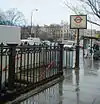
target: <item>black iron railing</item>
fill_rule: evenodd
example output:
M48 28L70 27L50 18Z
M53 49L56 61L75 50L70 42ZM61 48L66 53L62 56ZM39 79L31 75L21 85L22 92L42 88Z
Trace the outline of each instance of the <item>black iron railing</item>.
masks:
M63 50L64 48L63 55L63 68L66 69L70 69L74 68L74 66L75 62L74 64L75 58L75 54L74 56L75 49L73 48L64 47Z
M61 61L63 60L62 53L63 49L63 45L49 45L51 46L43 45L35 45L35 44L31 46L30 45L24 46L22 45L18 46L15 44L9 44L6 46L5 47L2 43L0 46L0 90L1 92L4 91L10 92L15 91L24 91L21 89L25 89L24 90L28 88L28 89L32 87L34 88L59 76L63 74L62 67L62 63Z
M9 93L11 94L18 95L43 84L54 79L63 75L63 59L64 51L71 53L72 51L63 48L63 44L59 44L51 45L50 46L41 44L39 45L33 44L35 45L23 45L17 46L17 44L9 44L6 46L5 47L3 43L0 46L0 94L4 94L9 95ZM66 63L68 62L68 60L71 60L70 55L66 54ZM67 69L67 65L68 65L71 63L65 65ZM67 58L68 56L70 58L68 59Z

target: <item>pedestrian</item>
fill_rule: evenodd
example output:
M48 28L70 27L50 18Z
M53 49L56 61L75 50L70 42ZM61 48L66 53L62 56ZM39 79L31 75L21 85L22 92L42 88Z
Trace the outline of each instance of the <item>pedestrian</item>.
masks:
M88 56L90 59L92 50L89 44L88 51Z
M94 42L93 49L94 51L96 44Z
M98 44L94 44L93 47L94 52L99 51L99 45Z
M91 51L90 45L88 46L87 47L85 54L85 58L90 57L90 49Z
M95 48L98 52L99 50L99 46L100 45L96 44Z
M86 44L85 54L84 57L87 58L88 54L87 48L88 50L88 44Z

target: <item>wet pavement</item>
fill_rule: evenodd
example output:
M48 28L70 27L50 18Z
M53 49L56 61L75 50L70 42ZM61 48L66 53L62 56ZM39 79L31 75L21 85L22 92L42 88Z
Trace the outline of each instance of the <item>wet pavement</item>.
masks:
M81 70L77 71L70 69L64 69L64 73L65 79L62 81L61 81L55 85L43 91L38 94L31 97L19 103L22 104L100 104L100 60L95 61L94 62L92 58L83 59L82 55L80 55L80 69Z

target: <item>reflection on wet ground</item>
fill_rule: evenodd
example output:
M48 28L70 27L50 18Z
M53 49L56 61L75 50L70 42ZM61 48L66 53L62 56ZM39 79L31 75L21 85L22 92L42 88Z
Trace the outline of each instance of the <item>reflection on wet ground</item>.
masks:
M92 58L82 59L82 57L81 56L80 64L80 68L79 72L77 69L77 71L70 69L64 69L64 74L65 78L64 80L49 88L36 95L33 96L19 103L22 104L100 104L100 60L94 62Z
M96 76L100 73L98 73L100 70L100 60L86 59L84 61L84 66L83 64L85 73L83 74L88 75L92 75Z
M26 100L20 103L21 104L59 104L59 101L61 104L62 98L61 100L62 90L62 82L59 83L55 85L50 88L49 88L38 94L34 96L33 96Z

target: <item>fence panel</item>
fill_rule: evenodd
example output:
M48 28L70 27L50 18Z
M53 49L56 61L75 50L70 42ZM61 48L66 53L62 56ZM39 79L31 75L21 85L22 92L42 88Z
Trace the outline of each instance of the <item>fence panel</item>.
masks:
M73 56L74 49L66 48L64 48L64 50L63 55L64 53L63 58L64 58L63 63L63 67L66 68L70 69L73 68L74 65L73 60L74 59Z
M36 86L37 83L42 82L42 81L59 74L60 60L60 46L54 45L55 46L49 45L51 46L43 45L35 45L35 44L31 46L21 46L23 45L16 47L15 67L15 83L14 83L17 89L18 88L23 88L29 86L31 83L34 86Z
M6 90L7 85L8 81L8 69L9 59L8 54L9 56L9 48L8 47L3 45L3 44L4 43L0 44L0 90L3 90L1 89Z
M0 46L0 91L2 91L2 89L10 90L14 90L16 92L13 94L18 93L22 93L26 90L33 88L34 88L58 77L62 75L63 75L63 66L67 68L71 68L72 66L73 56L73 52L72 50L64 49L62 44L56 45L58 44L50 45L51 46L41 44L39 45L19 45L21 46L12 45L4 46L2 43Z

